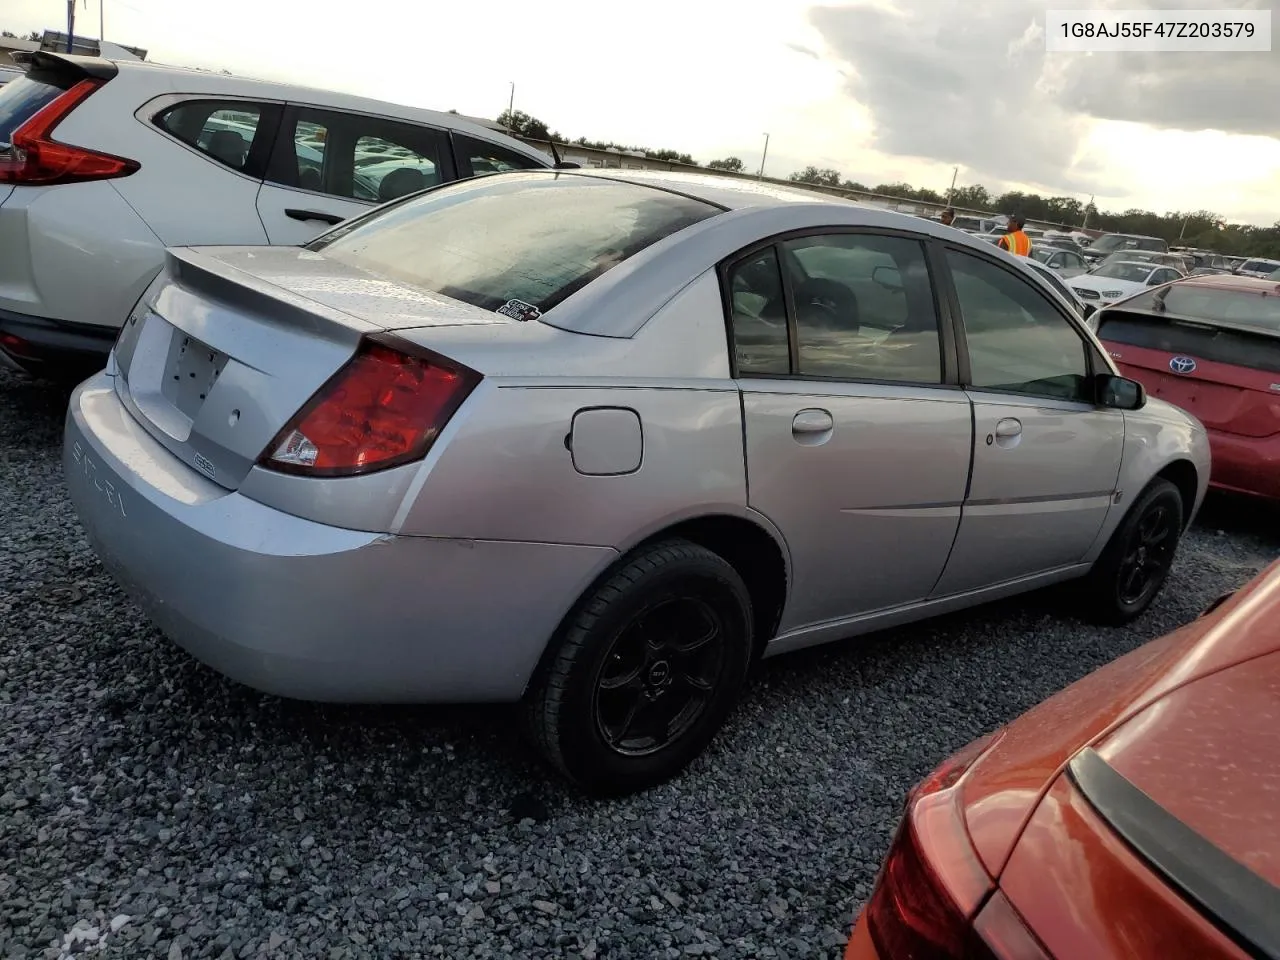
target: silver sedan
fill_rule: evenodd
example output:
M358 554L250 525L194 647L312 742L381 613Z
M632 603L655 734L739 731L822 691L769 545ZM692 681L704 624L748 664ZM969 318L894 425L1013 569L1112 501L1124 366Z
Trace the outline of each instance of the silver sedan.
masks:
M97 552L162 631L228 677L279 695L325 701L524 702L530 735L549 761L588 791L603 794L638 790L672 776L708 744L738 698L753 660L902 623L1074 578L1089 609L1113 623L1137 617L1161 590L1180 535L1200 505L1209 475L1209 450L1200 424L1122 377L1071 308L1027 268L981 241L915 218L741 180L668 174L545 171L496 175L425 191L343 224L304 247L176 249L126 321L106 369L76 388L67 415L64 464L71 497Z

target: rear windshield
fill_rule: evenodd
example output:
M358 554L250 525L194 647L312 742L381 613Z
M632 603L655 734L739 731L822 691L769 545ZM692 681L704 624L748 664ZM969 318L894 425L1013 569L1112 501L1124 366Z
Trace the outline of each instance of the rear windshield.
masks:
M644 186L583 176L510 173L463 181L381 209L314 241L309 247L337 261L484 308L524 318L544 313L618 264L664 238L722 211L711 204Z
M66 77L50 75L43 72L31 72L0 86L0 151L7 151L11 146L13 132L70 86L73 81Z
M1103 265L1094 272L1094 276L1120 280L1137 283L1145 283L1152 272L1152 267L1148 264L1135 264L1123 262L1115 262Z
M1280 373L1280 337L1224 328L1177 318L1154 317L1122 311L1108 311L1101 313L1097 334L1101 340L1178 354L1189 354L1200 359L1253 369Z
M1241 265L1240 270L1244 271L1270 273L1280 267L1279 263L1265 260L1250 260Z
M1093 242L1088 249L1095 252L1112 252L1127 249L1162 251L1166 249L1164 242L1156 238L1150 238L1115 235L1104 235Z

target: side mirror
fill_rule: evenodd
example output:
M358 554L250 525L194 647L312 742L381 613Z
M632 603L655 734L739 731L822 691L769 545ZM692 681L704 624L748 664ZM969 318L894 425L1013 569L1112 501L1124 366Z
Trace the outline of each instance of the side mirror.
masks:
M872 280L880 286L893 291L900 291L904 289L899 269L889 266L877 266L872 273Z
M1110 374L1099 374L1095 379L1096 395L1099 405L1110 408L1124 410L1139 410L1145 405L1147 398L1145 388L1138 381Z

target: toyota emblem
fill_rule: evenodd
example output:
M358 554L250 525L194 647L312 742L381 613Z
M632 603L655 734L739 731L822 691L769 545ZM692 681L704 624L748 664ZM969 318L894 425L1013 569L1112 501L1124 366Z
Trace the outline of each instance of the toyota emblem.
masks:
M1186 356L1175 356L1169 362L1169 367L1174 373L1181 374L1189 374L1196 370L1197 364L1193 358Z

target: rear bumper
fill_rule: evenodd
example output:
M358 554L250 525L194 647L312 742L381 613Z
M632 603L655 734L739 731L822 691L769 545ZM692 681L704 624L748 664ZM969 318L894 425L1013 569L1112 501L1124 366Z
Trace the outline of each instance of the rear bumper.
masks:
M279 512L215 485L174 458L137 423L114 395L111 378L101 373L78 387L70 400L64 442L64 467L70 496L94 548L106 566L161 630L180 646L224 675L264 692L307 700L359 702L478 702L518 700L560 619L595 577L617 556L612 549L551 544L403 537L331 527Z
M117 329L66 323L56 320L22 314L0 309L0 352L10 365L38 375L51 367L102 367L116 339Z
M1275 499L1280 499L1280 436L1264 438L1250 438L1208 430L1212 456L1211 486L1218 489Z

